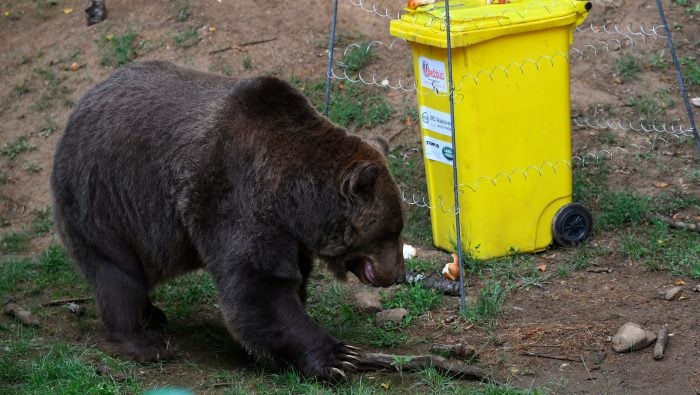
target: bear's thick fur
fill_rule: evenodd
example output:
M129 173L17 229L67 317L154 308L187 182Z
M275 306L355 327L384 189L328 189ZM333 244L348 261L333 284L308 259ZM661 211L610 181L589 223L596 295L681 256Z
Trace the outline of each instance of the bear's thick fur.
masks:
M252 353L290 362L305 374L331 380L354 366L355 349L330 336L312 319L304 308L305 288L314 259L320 259L341 280L350 270L365 284L385 287L403 279L401 197L378 145L352 135L321 116L296 89L279 79L264 77L237 80L182 69L166 62L131 63L88 92L78 103L58 144L51 182L55 200L54 209L58 232L83 275L91 285L104 324L107 347L114 353L140 360L168 359L173 353L165 344L153 341L144 331L145 324L163 324L167 317L149 300L149 291L159 282L201 267L210 272L218 287L223 318L231 334Z

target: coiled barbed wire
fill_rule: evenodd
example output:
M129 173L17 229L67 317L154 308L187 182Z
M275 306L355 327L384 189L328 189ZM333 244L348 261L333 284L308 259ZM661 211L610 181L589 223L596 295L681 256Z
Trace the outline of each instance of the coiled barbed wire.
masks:
M647 28L645 24L641 22L638 26L634 26L630 23L621 29L619 24L613 24L611 28L609 24L597 25L593 23L586 25L580 25L575 28L575 33L588 33L613 36L618 35L625 37L635 37L631 40L640 39L645 42L649 38L656 40L660 38L665 38L664 26L659 24Z
M375 3L373 3L369 7L366 0L348 0L349 3L354 6L357 7L366 12L373 13L378 16L390 20L400 19L401 14L403 10L393 11L389 11L389 9L385 7L384 8L380 7ZM396 18L391 17L395 12Z
M572 123L578 127L585 127L593 129L608 129L628 131L633 131L642 134L667 134L676 138L681 139L692 136L692 129L678 125L677 123L664 123L658 124L651 122L647 122L640 120L635 123L631 121L623 121L619 119L614 120L597 118L581 117L572 117Z
M638 143L631 143L626 146L616 146L588 152L574 153L570 160L564 159L545 161L538 165L532 165L507 171L501 171L492 176L477 176L472 183L459 183L458 187L461 200L463 194L469 192L476 193L485 187L493 188L502 183L512 184L518 178L525 181L534 176L544 176L546 172L554 176L565 169L569 171L563 175L569 175L574 168L591 166L605 161L622 160L631 155L639 155L657 152L660 146L669 142L662 138L654 138ZM430 197L426 196L424 192L417 193L400 187L403 202L408 205L433 210L438 210L444 214L451 215L456 214L455 205L447 202L453 202L453 196L447 198L441 194Z

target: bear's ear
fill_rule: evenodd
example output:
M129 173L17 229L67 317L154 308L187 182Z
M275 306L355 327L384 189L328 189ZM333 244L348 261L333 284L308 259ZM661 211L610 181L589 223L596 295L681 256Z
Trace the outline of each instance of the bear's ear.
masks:
M379 174L379 168L375 163L368 161L356 161L351 164L342 178L341 185L341 193L349 202L356 205L371 200L373 195L375 182Z
M384 138L378 137L373 137L367 141L377 149L386 157L389 155L390 149L389 144Z

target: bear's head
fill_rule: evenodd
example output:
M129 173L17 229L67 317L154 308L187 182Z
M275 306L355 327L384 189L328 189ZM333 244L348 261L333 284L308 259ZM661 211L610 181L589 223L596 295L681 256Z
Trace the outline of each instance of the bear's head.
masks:
M343 246L327 246L337 250L332 257L325 256L329 267L342 280L347 272L352 272L365 284L385 287L404 280L405 272L403 254L403 242L401 236L403 225L402 201L399 189L390 173L384 156L378 151L386 151L387 145L381 139L370 144L363 142L368 153L348 162L338 178L338 188L344 202L345 212L342 229L336 228L337 232L342 232L342 240L336 239Z

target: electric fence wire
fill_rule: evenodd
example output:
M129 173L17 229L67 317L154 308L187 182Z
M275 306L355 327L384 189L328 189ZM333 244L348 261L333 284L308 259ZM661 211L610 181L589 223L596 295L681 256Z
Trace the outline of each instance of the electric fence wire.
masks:
M452 53L450 19L450 4L449 0L445 0L445 15L447 54L448 80L449 88L449 97L450 120L452 152L452 164L453 184L455 211L455 243L456 253L458 257L459 267L460 301L460 310L464 313L466 309L465 297L466 298L463 251L462 248L460 212L458 173L457 166L458 160L456 139L455 120L454 85L453 74Z
M692 131L695 141L696 149L700 155L700 139L695 122L693 113L680 66L675 50L670 30L669 30L664 10L660 0L656 0L657 7L662 24L665 30L670 53L672 58L679 85L680 92L683 98Z

